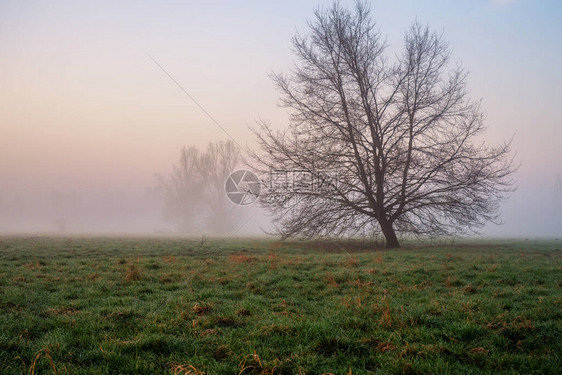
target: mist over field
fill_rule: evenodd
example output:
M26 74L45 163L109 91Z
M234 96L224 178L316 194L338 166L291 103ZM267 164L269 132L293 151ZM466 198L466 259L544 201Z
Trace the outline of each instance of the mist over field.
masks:
M63 235L76 234L127 234L150 235L186 235L163 217L163 198L155 187L148 187L143 191L74 191L64 192L53 190L45 192L19 192L15 194L6 194L0 197L0 232L6 234L47 233ZM560 237L561 229L562 195L553 182L552 188L539 189L531 187L521 187L502 208L504 224L498 226L490 223L481 234L493 237ZM248 221L236 234L241 235L263 235L261 228L268 229L269 215L257 207L244 207L241 212L240 223ZM212 231L204 231L200 234L214 235ZM187 233L187 235L199 235L194 233ZM541 197L532 199L527 197Z
M242 211L236 219L242 227L234 226L231 231L216 232L211 229L184 232L163 216L164 207L162 195L154 188L147 188L144 192L118 191L77 192L73 191L66 193L55 191L45 193L41 192L6 196L0 201L0 234L38 234L71 235L75 234L112 235L145 235L184 236L199 237L203 235L221 236L238 235L263 235L261 228L267 228L268 217L266 213L256 208L249 207ZM202 214L192 218L196 222L201 221L206 216Z
M241 146L252 148L254 141L248 128L264 118L280 129L287 124L287 112L277 106L279 98L268 75L291 67L290 41L296 29L306 31L306 20L318 1L261 2L135 2L94 4L68 1L36 2L2 1L0 11L0 233L115 234L182 234L165 216L164 200L155 175L169 175L182 147L196 146L202 150L208 143L233 137ZM487 224L481 233L495 237L562 237L562 125L562 108L559 103L562 92L561 4L556 1L480 1L468 2L373 1L373 14L393 51L400 49L402 34L414 18L436 30L443 30L455 57L469 70L468 83L472 98L482 98L488 129L483 139L493 144L513 137L514 162L521 165L515 176L517 189L501 207L503 225ZM271 224L267 214L254 206L238 208L240 224L222 234L259 234ZM147 57L149 53L227 131L228 136Z

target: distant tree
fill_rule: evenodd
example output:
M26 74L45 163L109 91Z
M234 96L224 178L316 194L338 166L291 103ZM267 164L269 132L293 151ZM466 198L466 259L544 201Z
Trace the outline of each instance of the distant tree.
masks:
M216 233L224 234L231 230L235 223L235 211L236 207L229 201L225 193L225 184L228 177L234 170L234 169L241 161L240 148L231 140L224 142L209 143L205 153L201 155L200 162L201 174L206 187L204 195L204 200L209 212L207 216L207 227Z
M200 152L195 146L181 148L179 163L173 166L173 171L167 180L159 175L159 181L163 191L164 201L164 215L165 219L175 224L181 231L188 232L192 231L196 226L195 224L202 202L200 198L203 187L203 177L200 171Z
M478 139L485 128L480 103L469 99L465 81L468 74L458 66L450 67L450 51L443 38L416 22L406 32L402 54L387 56L387 47L371 17L369 8L363 3L357 3L354 11L346 10L335 3L330 9L315 11L308 36L297 34L292 40L297 62L292 73L271 75L282 96L282 105L290 110L290 124L284 131L275 131L263 120L254 131L260 148L253 152L254 167L261 172L293 169L305 171L314 176L319 171L332 171L337 181L329 193L315 189L287 189L285 204L270 204L274 189L262 195L262 202L273 211L277 232L283 236L335 236L361 233L364 229L383 234L388 248L399 247L398 233L421 235L447 235L473 231L490 221L497 221L499 204L512 187L513 168L509 142L491 148Z
M182 232L191 233L197 231L210 232L218 234L227 232L234 224L234 208L227 200L224 190L225 181L234 168L240 161L240 151L232 141L210 143L203 152L193 146L182 148L179 162L174 166L171 175L167 178L158 176L164 199L164 217L175 224Z

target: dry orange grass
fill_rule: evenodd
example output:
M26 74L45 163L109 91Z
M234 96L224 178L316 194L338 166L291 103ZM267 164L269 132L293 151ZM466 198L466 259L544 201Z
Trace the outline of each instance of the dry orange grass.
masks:
M339 285L335 279L335 277L330 273L328 273L325 278L328 286L335 288L337 288Z
M177 258L171 255L170 255L162 258L163 262L173 264L177 263Z
M274 270L278 269L279 265L279 261L276 253L272 252L270 252L268 256L269 268L269 270Z
M353 297L347 296L349 297L344 297L342 304L347 308L359 308L363 307L362 299L360 296L354 297Z
M173 365L171 369L173 374L176 375L205 375L205 372L199 370L192 365L182 365L176 364L178 365Z
M392 327L392 323L393 319L392 318L392 314L389 306L387 305L382 312L381 318L379 320L380 324L389 328Z
M124 280L127 282L138 281L142 279L141 269L136 265L137 264L131 263L126 269Z
M250 256L242 254L233 254L229 256L228 261L231 263L256 263L258 260L258 258L254 256Z
M42 357L47 359L49 362L51 366L52 370L54 374L58 374L59 373L55 365L52 357L48 348L43 348L38 351L34 358L29 370L30 374L33 375L35 374L36 367L37 363Z
M71 316L76 315L79 311L79 310L72 306L70 307L50 308L46 310L46 313L50 315L57 315L59 316L64 315Z
M345 260L344 265L349 268L350 268L358 266L360 262L359 261L354 255L350 256Z
M212 310L212 305L207 304L203 305L196 303L193 307L193 312L198 315L205 315L211 312Z
M268 375L273 374L274 369L269 370L264 367L261 360L256 352L252 353L254 354L249 354L244 357L239 364L239 366L241 369L238 375L245 373L251 374L264 375Z

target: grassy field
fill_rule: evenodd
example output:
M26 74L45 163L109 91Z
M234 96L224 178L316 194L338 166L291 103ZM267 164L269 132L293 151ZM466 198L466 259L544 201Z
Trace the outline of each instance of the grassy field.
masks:
M417 246L392 251L374 250L360 242L278 242L263 240L216 240L202 241L175 239L4 238L0 238L0 374L75 374L277 374L464 373L562 373L562 241L504 241L464 243L459 245Z

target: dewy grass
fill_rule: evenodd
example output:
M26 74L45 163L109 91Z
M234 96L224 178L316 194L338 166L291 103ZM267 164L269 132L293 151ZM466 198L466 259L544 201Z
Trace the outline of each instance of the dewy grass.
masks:
M291 242L210 239L201 247L201 240L112 238L0 238L0 374L74 374L125 373L176 374L259 374L482 373L562 373L562 241L485 241L432 245L409 244L406 249L389 251L370 249L368 242L348 240L335 247L331 241Z

